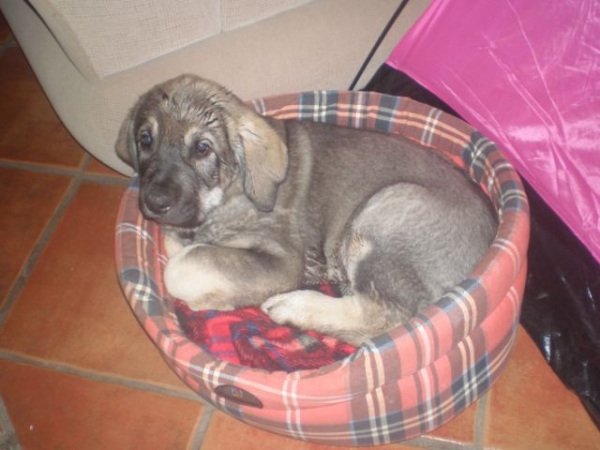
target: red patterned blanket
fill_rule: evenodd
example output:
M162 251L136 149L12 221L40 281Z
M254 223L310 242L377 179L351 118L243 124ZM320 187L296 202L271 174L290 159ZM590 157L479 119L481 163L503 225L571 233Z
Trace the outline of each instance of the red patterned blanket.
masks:
M264 369L269 371L282 370L289 372L298 370L318 368L342 359L354 352L357 348L334 338L312 331L304 331L294 327L276 324L260 308L252 307L230 311L217 311L213 310L191 311L182 301L177 301L175 311L182 329L187 336L204 350L218 359L249 367ZM317 289L326 294L337 297L341 296L338 288L327 283L308 289Z

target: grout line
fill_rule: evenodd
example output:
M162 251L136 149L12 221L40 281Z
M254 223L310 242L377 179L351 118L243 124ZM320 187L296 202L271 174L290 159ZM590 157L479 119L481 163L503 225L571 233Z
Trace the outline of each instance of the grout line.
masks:
M15 431L7 411L4 403L2 397L0 397L0 450L21 450L21 447L18 441L18 438Z
M80 171L80 166L73 168L56 166L19 161L0 160L0 167L29 171L35 173L52 174L65 176L76 177Z
M22 355L5 350L0 350L0 360L23 364L64 374L75 376L96 382L116 385L133 389L190 401L197 403L205 404L204 400L190 389L189 392L182 391L150 382L146 382L120 376L107 374L77 367L62 363L54 362L29 356Z
M35 243L29 255L20 271L0 308L0 327L3 325L14 303L21 293L32 271L39 259L42 253L74 197L81 184L81 177L74 177L54 212Z
M120 178L108 176L97 174L86 174L82 177L85 182L89 182L97 184L108 185L113 185L118 186L127 187L131 184L131 180L127 178Z
M404 445L410 445L419 448L430 450L476 450L479 448L473 446L473 444L457 442L441 438L437 438L429 436L423 436L407 441L401 443Z
M200 450L209 425L211 421L213 415L216 409L207 403L205 409L195 428L189 445L188 446L188 450Z
M89 153L85 151L78 167L77 172L83 175L91 163L92 159Z
M485 424L488 396L490 392L485 392L477 401L474 425L474 434L472 443L454 441L425 435L408 441L403 442L403 445L407 445L430 450L485 450L485 444L484 440L485 434Z
M109 184L124 184L128 180L113 179L113 177L99 175L89 176L85 171L93 159L89 154L85 153L78 167L74 169L46 166L20 162L0 161L0 167L4 167L41 173L48 173L71 177L72 179L56 209L53 213L33 246L31 251L0 306L0 328L4 324L14 304L24 288L32 271L51 238L82 183L86 181Z
M86 182L91 182L99 184L107 184L123 186L127 186L131 183L129 178L122 178L114 176L94 173L86 173L85 171L92 157L86 154L80 166L76 168L60 167L17 161L0 160L0 167L27 171L37 173L57 175L71 177L75 178L79 177Z
M486 418L488 398L490 390L479 398L477 408L475 422L475 443L476 449L485 449L485 432Z

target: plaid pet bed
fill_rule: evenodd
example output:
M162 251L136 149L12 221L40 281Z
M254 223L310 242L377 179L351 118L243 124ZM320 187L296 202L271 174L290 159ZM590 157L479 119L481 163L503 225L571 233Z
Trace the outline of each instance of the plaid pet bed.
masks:
M464 123L439 111L408 99L363 92L320 91L257 100L253 104L257 111L280 118L295 118L334 123L344 126L373 129L400 134L443 153L468 173L491 199L498 213L499 225L497 236L482 260L465 279L436 303L408 323L370 341L346 358L320 368L290 372L255 369L217 359L186 336L176 315L175 302L165 291L162 278L166 258L161 250L161 232L154 223L146 222L138 212L136 180L123 198L116 231L116 259L122 287L135 315L173 369L185 383L212 405L241 420L264 429L299 439L328 444L364 446L395 442L415 437L439 427L464 409L490 387L503 370L515 340L526 273L526 253L529 235L528 205L519 177L494 144Z

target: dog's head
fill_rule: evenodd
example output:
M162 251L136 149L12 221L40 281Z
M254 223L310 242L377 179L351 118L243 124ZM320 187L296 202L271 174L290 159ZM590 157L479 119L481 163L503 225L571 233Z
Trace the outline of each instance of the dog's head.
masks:
M268 211L274 207L278 185L285 179L288 161L287 148L277 132L259 115L244 105L242 101L218 84L190 75L183 75L153 87L138 100L123 123L116 144L117 154L138 172L140 183L140 206L145 216L162 223L178 227L192 228L201 224L211 210L223 203L231 186L240 185L244 193L259 210Z

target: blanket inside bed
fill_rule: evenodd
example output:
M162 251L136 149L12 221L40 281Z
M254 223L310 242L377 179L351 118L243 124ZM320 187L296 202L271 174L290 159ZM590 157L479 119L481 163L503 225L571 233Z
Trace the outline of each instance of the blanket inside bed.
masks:
M312 331L306 331L293 327L274 323L260 308L251 307L230 311L205 310L193 311L180 301L176 301L175 311L181 327L185 334L205 351L218 359L244 366L272 371L281 370L289 372L298 370L315 369L343 359L356 351L356 347L334 338ZM325 282L318 285L305 287L308 289L316 289L335 298L341 296L339 288L335 285Z

